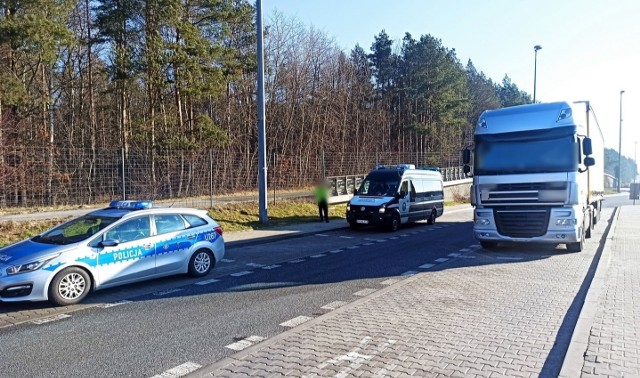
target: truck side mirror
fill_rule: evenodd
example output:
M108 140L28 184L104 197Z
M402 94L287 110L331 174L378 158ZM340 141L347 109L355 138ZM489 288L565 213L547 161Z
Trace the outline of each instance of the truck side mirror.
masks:
M583 162L586 167L594 166L595 164L595 159L592 157L585 157Z
M592 146L592 142L590 138L584 138L582 144L583 153L587 156L592 154L593 153ZM586 163L585 161L585 165L587 165Z
M463 151L463 164L467 165L470 163L471 159L471 152L469 148L465 148Z

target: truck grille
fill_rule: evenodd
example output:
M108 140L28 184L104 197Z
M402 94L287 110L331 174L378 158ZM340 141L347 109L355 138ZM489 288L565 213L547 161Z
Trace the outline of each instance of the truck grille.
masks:
M494 217L498 232L502 235L510 237L524 238L541 236L545 234L547 229L550 213L549 209L528 209L508 210L494 209Z

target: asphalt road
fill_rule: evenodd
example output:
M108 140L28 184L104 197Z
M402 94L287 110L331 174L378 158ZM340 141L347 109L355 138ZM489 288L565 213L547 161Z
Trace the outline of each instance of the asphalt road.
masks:
M205 366L234 353L228 346L247 337L271 338L289 329L279 324L301 316L315 317L331 310L321 308L336 301L348 303L383 287L385 281L402 279L403 273L420 271L420 266L476 244L471 232L471 209L443 216L434 226L419 224L406 227L395 233L372 229L353 231L347 229L240 248L228 248L225 263L221 263L210 276L197 280L180 277L154 281L96 293L89 300L93 303L111 303L124 299L131 301L114 307L96 306L72 313L68 317L42 324L27 323L0 330L0 377L123 376L150 377L187 362ZM537 259L566 251L549 246L501 247L492 255L515 256ZM46 304L14 304L4 307L0 312L18 312L24 309L46 308ZM588 248L597 248L597 241L592 238Z
M39 325L25 324L0 330L2 353L0 360L0 375L12 377L25 376L78 376L79 372L84 376L152 376L189 361L205 366L235 352L225 346L249 336L273 337L287 329L279 324L299 316L313 317L328 311L320 307L336 301L350 302L359 298L355 293L367 288L382 289L381 282L415 269L420 265L474 243L471 235L470 210L439 218L435 226L420 224L407 227L394 234L374 229L354 231L344 230L237 249L229 248L226 258L237 260L216 268L216 274L204 279L216 278L220 281L198 286L193 281L180 278L146 284L151 288L168 283L163 290L129 299L130 303L108 308L95 307L71 314L68 318ZM281 266L263 270L257 265L277 264ZM253 273L235 277L228 274L249 271ZM20 305L13 305L12 311L20 311ZM125 298L127 288L118 291ZM39 304L24 304L31 309Z

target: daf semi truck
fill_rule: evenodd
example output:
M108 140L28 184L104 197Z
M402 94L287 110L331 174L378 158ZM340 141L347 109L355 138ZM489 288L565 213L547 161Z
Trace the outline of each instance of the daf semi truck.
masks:
M583 250L585 239L590 237L592 229L599 219L604 195L604 142L600 128L588 101L570 103L566 102L543 103L510 107L482 112L475 129L474 144L463 151L463 159L466 173L474 175L471 190L471 202L474 207L474 235L484 249L490 249L502 242L528 243L535 242L566 245L566 249L575 253Z

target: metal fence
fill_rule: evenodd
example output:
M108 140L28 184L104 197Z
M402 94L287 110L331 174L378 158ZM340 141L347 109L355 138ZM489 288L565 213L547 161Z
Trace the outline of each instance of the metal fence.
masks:
M142 198L154 200L179 199L182 206L207 207L215 202L215 196L243 192L255 193L257 186L257 156L254 152L221 150L156 152L152 151L134 150L125 153L122 149L94 150L83 148L17 148L2 147L0 151L0 208L101 204L113 199L127 199ZM350 177L357 173L367 172L378 163L385 164L411 163L419 166L436 165L442 168L445 179L461 175L459 156L445 156L434 153L402 153L380 152L356 155L352 152L309 153L305 156L296 156L268 153L268 184L270 193L307 187L324 178L340 176L345 178L345 189L358 184L356 179Z

